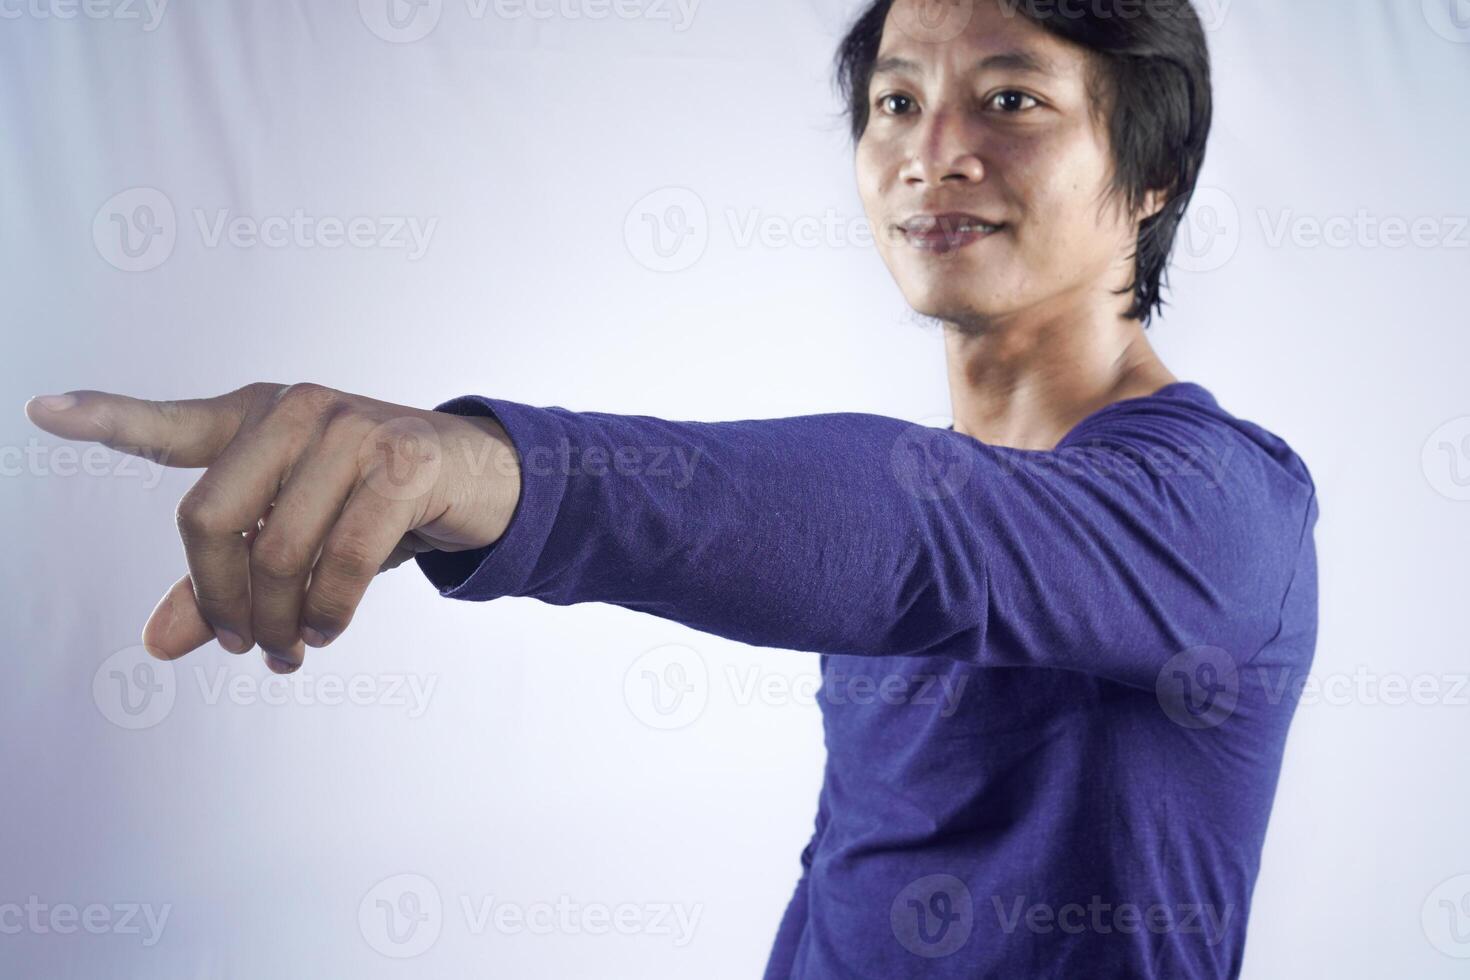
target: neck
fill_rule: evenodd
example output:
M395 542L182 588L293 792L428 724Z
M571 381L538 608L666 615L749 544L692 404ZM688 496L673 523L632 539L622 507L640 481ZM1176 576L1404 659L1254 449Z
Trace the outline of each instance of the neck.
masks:
M976 324L945 323L945 350L955 430L992 445L1031 450L1052 450L1071 428L1094 411L1121 399L1147 395L1176 380L1151 348L1140 322L1119 316L1113 308L1080 316L1043 316L1030 319Z

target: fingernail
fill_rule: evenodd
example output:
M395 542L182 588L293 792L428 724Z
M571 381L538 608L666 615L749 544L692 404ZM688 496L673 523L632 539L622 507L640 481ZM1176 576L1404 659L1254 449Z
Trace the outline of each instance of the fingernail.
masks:
M242 637L235 633L226 629L218 629L216 633L221 646L229 652L236 654L244 653L248 649Z
M274 672L280 674L287 674L296 670L298 665L290 661L279 658L273 655L267 654L266 658L268 667Z
M48 411L64 411L76 405L77 401L75 395L65 394L63 395L47 395L35 396L32 400Z
M319 648L324 646L329 642L327 637L319 631L310 627L305 627L302 631L302 635L305 642L310 646Z

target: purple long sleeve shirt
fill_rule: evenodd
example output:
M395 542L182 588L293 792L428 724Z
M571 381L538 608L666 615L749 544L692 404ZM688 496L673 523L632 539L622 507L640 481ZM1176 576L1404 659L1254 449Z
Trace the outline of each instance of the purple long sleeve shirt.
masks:
M474 395L453 399L438 410L498 418L519 451L522 497L503 537L484 550L418 555L419 566L444 596L472 601L526 595L551 603L611 602L748 644L820 653L827 760L812 839L800 856L799 879L771 952L765 978L1113 978L1178 980L1239 975L1251 899L1286 736L1314 651L1316 633L1315 488L1304 462L1278 437L1225 411L1203 386L1182 382L1092 412L1049 452L995 447L956 432L859 412L709 423L542 408Z

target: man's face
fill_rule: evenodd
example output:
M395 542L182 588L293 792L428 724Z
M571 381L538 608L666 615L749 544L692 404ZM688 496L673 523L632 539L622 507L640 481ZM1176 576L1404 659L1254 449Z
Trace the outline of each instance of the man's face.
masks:
M886 23L869 92L870 120L857 148L856 169L860 194L884 261L910 305L919 312L963 325L1028 310L1061 310L1092 296L1114 305L1128 300L1106 295L1129 284L1137 229L1117 207L1103 203L1111 169L1107 132L1088 99L1088 52L1054 37L1020 14L1008 13L998 0L962 0L941 5L932 0L896 0ZM962 233L949 223L928 235L901 229L914 216L965 212L1001 228ZM931 30L938 10L948 11L945 27Z

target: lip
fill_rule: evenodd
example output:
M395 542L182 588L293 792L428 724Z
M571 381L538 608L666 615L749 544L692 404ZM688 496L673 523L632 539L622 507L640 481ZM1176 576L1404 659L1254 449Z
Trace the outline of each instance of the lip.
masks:
M989 237L1007 228L1005 223L964 212L924 213L914 214L896 226L908 242L918 248L943 253L962 248ZM974 228L966 226L987 226Z

